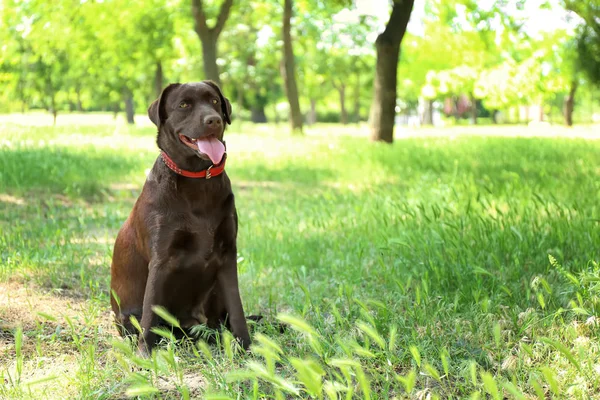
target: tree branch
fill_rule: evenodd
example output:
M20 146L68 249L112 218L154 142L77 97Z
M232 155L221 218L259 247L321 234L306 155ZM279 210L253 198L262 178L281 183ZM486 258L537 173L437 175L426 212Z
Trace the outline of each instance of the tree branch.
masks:
M219 36L229 16L231 8L233 4L233 0L225 0L221 5L216 25L212 29L217 37Z
M198 34L202 37L207 35L209 31L206 20L206 16L203 7L202 0L192 0L192 14L194 18L195 24L195 29Z
M400 43L406 31L406 27L409 21L412 10L414 4L414 0L394 0L393 4L392 13L384 31L380 36L389 40L395 43Z

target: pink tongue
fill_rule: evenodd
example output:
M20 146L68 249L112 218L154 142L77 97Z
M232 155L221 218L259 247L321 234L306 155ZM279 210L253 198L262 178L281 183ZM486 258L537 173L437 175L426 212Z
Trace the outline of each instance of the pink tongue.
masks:
M198 148L198 151L207 155L211 160L214 164L218 164L222 159L225 152L225 148L222 142L214 137L209 137L211 138L198 139L196 143Z

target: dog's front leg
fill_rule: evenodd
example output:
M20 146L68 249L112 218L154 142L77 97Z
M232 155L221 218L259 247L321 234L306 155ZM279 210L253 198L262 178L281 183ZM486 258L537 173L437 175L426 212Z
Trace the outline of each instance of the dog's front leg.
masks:
M239 290L237 272L237 260L234 251L233 255L228 255L227 260L223 265L221 270L218 273L218 283L225 303L225 307L228 315L228 320L233 334L240 342L244 349L248 349L251 343L247 325L241 300Z
M152 307L158 305L164 305L164 286L166 279L166 266L159 263L150 261L149 272L144 295L141 325L142 329L138 344L138 348L141 353L145 355L149 355L155 345L157 340L157 335L150 329L158 325L159 317L153 312Z

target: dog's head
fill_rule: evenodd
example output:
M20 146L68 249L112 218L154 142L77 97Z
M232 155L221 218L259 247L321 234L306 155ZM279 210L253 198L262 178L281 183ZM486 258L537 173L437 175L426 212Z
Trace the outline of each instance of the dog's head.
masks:
M201 81L203 82L181 84L179 83L171 84L164 89L159 98L152 103L148 110L149 119L158 127L158 136L157 141L159 148L165 151L171 156L177 155L188 156L196 155L205 160L210 160L214 164L220 163L225 151L223 136L226 123L231 125L231 105L228 99L224 97L219 87L213 81Z

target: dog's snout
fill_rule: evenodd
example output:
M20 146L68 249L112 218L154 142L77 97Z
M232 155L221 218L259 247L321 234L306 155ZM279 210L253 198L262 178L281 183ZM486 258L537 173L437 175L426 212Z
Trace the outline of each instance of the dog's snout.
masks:
M209 127L220 126L222 125L222 118L218 116L206 116L204 120L204 124Z

